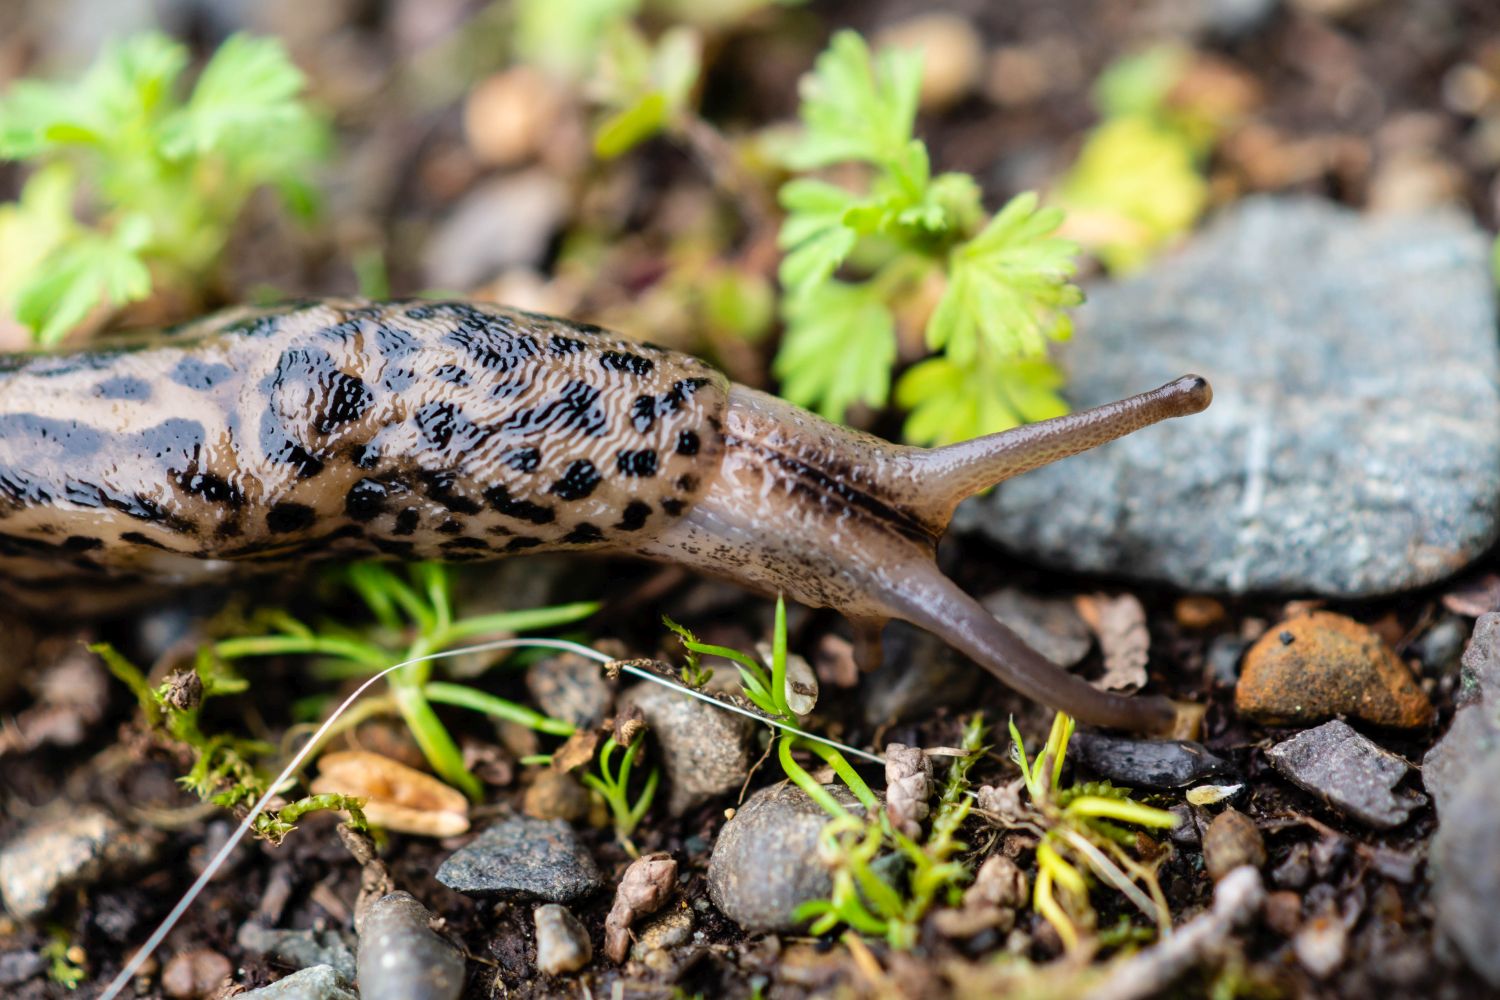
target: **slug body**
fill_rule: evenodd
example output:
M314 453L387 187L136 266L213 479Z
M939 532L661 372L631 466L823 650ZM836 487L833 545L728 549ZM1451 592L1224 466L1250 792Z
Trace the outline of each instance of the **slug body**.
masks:
M1169 729L1175 713L1165 700L1104 694L1045 661L940 573L934 560L935 546L959 500L1009 477L1168 417L1196 412L1210 401L1206 382L1191 376L1128 400L950 447L928 450L895 445L824 420L771 396L736 385L699 360L565 321L478 303L326 301L220 314L170 333L74 353L0 356L0 577L15 598L57 610L85 575L128 593L130 583L183 585L230 574L243 565L332 557L474 560L550 550L622 553L671 562L848 615L865 638L894 616L932 630L1016 689L1090 723L1142 730Z

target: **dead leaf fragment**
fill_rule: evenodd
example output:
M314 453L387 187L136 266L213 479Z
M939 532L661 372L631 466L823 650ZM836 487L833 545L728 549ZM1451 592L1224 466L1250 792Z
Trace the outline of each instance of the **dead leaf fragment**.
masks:
M1123 594L1113 597L1102 594L1078 596L1074 601L1078 611L1097 638L1104 655L1105 674L1093 683L1096 687L1106 690L1135 690L1145 685L1147 679L1146 666L1149 660L1150 639L1144 608L1133 594Z
M1491 573L1461 584L1453 590L1443 595L1441 601L1444 607L1455 614L1475 618L1492 611L1500 610L1500 575Z
M383 756L365 751L344 751L326 754L319 758L319 775L310 786L314 794L341 794L365 799L363 811L370 822L386 829L409 834L438 837L452 836L468 831L468 802L464 795L430 775Z
M551 767L555 770L566 772L574 770L591 762L601 738L600 731L591 729L581 729L574 732L553 755Z

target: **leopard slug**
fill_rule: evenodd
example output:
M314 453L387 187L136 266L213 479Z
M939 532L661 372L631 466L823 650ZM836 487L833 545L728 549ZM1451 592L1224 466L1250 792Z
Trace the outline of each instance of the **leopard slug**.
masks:
M1127 400L936 450L899 446L819 418L775 397L732 383L703 361L584 325L477 302L308 301L218 314L168 333L71 352L0 355L0 575L11 597L45 609L64 609L84 577L118 590L163 584L183 586L232 574L237 568L328 557L477 560L552 550L627 554L673 563L845 614L867 639L892 617L929 629L1017 691L1091 724L1143 731L1169 730L1176 716L1169 700L1102 693L1043 659L939 571L934 550L960 500L1011 476L1103 443L1159 420L1203 410L1212 396L1205 380L1191 375Z

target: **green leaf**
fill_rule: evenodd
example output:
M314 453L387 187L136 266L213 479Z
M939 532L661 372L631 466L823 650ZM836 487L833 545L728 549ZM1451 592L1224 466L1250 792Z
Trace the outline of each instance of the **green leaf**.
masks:
M606 119L596 130L594 141L595 154L602 159L611 159L619 156L662 130L669 120L669 109L666 97L657 91L645 95L634 104Z
M1109 118L1131 115L1155 115L1161 112L1172 89L1182 77L1191 54L1179 44L1163 43L1115 60L1098 76L1093 88L1094 103L1102 115Z
M76 230L72 207L75 190L75 176L67 164L57 163L39 170L28 179L17 202L0 205L0 310L11 312L16 293L28 280L38 265Z
M841 420L850 405L860 402L876 408L885 404L889 394L891 373L896 357L895 321L891 311L869 285L829 281L786 303L787 331L773 367L785 399L815 409L829 420Z
M797 297L828 280L849 255L857 239L857 233L844 222L846 215L859 206L858 199L847 190L825 182L811 179L797 179L786 183L780 190L779 199L787 214L778 235L778 244L787 254L780 265L778 277L789 296Z
M971 365L983 349L998 359L1042 355L1048 339L1064 339L1071 334L1071 320L1063 310L1082 301L1082 292L1067 279L1075 272L1076 244L1051 235L1063 220L1059 209L1037 209L1037 195L1028 192L1012 199L976 237L954 249L949 259L950 283L927 325L926 339L930 349L943 349L959 365Z
M227 39L206 65L186 106L164 125L161 149L170 159L223 148L228 142L239 148L269 139L275 132L288 126L300 126L307 113L298 98L306 80L279 40L236 34Z
M963 364L943 355L922 361L905 372L896 387L896 402L910 411L902 433L908 441L931 445L941 445L1006 430L1023 423L1063 415L1068 408L1055 391L1063 382L1060 374L1052 364L1043 358L1021 359L995 364Z
M127 218L111 236L84 232L62 246L42 262L16 295L16 316L42 344L54 344L82 322L101 303L116 306L147 297L151 286L150 272L139 254L150 234L150 222L138 215Z
M593 71L604 39L611 26L634 15L641 7L641 0L516 0L515 48L521 59L565 80L582 81Z
M874 58L860 34L846 29L835 34L829 48L818 57L813 73L802 80L801 118L806 126L806 134L788 150L788 164L796 169L810 169L846 161L858 161L881 165L897 164L907 151L912 135L920 87L922 56L917 52L886 49Z

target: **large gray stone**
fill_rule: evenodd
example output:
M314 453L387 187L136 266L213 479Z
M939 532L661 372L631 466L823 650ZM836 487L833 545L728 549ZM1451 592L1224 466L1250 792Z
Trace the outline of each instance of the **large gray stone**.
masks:
M1370 219L1315 199L1266 197L1242 201L1178 255L1161 260L1133 280L1094 287L1079 317L1079 335L1064 353L1070 402L1084 408L1154 387L1188 371L1208 376L1215 391L1213 407L1008 482L992 498L966 507L960 522L1044 563L1073 570L1129 575L1197 590L1365 596L1399 591L1448 577L1496 539L1500 498L1500 352L1487 237L1468 220L1452 214Z
M593 858L572 827L560 819L544 820L512 815L499 820L442 863L435 876L439 882L461 893L520 901L570 902L592 894L604 886L603 878Z

